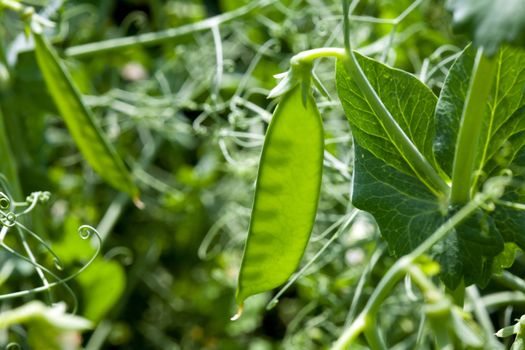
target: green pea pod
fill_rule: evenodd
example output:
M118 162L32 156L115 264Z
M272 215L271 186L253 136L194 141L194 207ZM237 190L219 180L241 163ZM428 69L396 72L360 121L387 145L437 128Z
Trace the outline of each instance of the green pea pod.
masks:
M298 267L311 233L316 215L322 176L324 141L322 120L313 97L308 93L304 106L300 86L298 86L285 94L274 113L266 135L260 161L250 226L239 276L236 299L240 306L239 317L245 299L252 295L272 289L284 283Z
M37 32L33 32L35 44L35 50L37 61L49 91L75 142L88 163L105 181L118 190L128 193L134 200L136 204L140 205L138 189L124 163L95 122L91 111L83 102L80 94L61 60L43 35Z
M4 176L10 186L12 191L11 195L19 201L22 197L22 191L20 185L17 171L17 167L16 160L12 152L11 146L7 137L7 132L2 111L0 108L0 159L2 159L2 162L0 162L0 175ZM3 189L4 191L7 189Z

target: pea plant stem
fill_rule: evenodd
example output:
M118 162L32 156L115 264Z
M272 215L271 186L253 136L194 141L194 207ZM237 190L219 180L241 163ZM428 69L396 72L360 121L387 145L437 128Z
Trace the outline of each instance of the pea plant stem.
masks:
M71 57L90 56L88 55L100 54L135 47L157 45L170 41L176 38L215 28L219 25L244 17L254 12L277 2L277 0L262 0L250 2L247 5L221 15L215 16L199 22L186 25L157 32L141 34L135 36L111 39L72 47L65 50L65 55Z
M493 279L508 288L525 293L525 281L519 277L507 271L502 271L501 273L494 276L493 275Z
M431 247L450 233L454 227L464 220L484 203L495 195L493 192L485 192L477 195L441 226L428 238L409 254L401 258L390 268L374 290L364 309L352 324L342 334L332 348L332 350L341 350L348 349L357 337L369 327L376 327L368 320L373 320L379 309L383 301L390 293L393 288L406 273L410 271L411 267L415 260L427 252Z
M344 67L357 84L381 122L390 138L401 154L406 158L407 162L422 181L440 197L444 197L448 195L449 190L448 186L438 174L432 166L425 158L401 128L381 100L368 80L358 63L352 51L348 51L342 48L326 47L328 48L320 48L304 51L292 57L290 61L292 66L304 65L311 64L313 60L323 57L334 57L343 61Z
M429 187L440 199L444 199L448 198L449 192L449 187L401 128L390 112L383 103L362 70L352 50L350 39L350 27L349 18L351 7L348 0L342 0L344 19L343 23L344 29L344 43L346 56L342 57L342 61L347 72L354 80L379 119L392 142L406 160L419 179Z
M343 48L333 47L322 47L324 48L319 48L303 51L293 56L290 60L291 67L292 66L307 64L311 64L315 59L326 57L332 57L342 59L347 56Z
M486 338L491 345L494 349L500 349L502 345L496 344L492 335L496 332L493 326L491 321L490 316L482 301L481 296L476 286L473 285L466 288L466 292L468 299L472 306L477 319L480 324L485 332Z
M486 57L481 48L477 51L468 92L463 110L461 119L453 164L452 181L452 186L450 200L451 203L461 205L469 201L471 194L474 177L473 175L476 164L477 153L482 128L485 106L493 84L496 67L496 59Z
M381 334L381 330L377 323L377 319L374 314L367 318L366 323L367 326L364 329L364 333L367 341L371 348L375 350L386 350L388 349Z

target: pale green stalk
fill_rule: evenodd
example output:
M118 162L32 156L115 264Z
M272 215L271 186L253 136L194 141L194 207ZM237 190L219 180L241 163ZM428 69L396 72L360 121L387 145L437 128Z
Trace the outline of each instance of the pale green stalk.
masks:
M438 174L429 162L421 153L399 125L383 103L368 80L358 63L352 51L350 51L340 48L327 47L304 51L292 57L290 61L292 66L305 65L310 64L314 60L321 57L335 57L342 61L347 72L350 75L366 98L374 112L383 126L390 139L399 152L406 160L408 164L414 171L418 178L430 188L434 192L441 197L446 197L449 191L449 187Z
M483 53L483 49L478 49L473 69L468 92L462 114L454 158L452 176L452 185L450 201L453 204L464 204L469 201L473 190L474 172L476 166L477 152L481 134L482 124L486 103L490 93L494 80L494 76L496 69L496 59L486 57Z
M136 47L156 45L172 41L177 38L211 29L220 25L246 16L274 3L278 0L262 0L260 1L253 1L244 6L232 11L198 22L157 32L141 34L135 36L111 39L72 47L65 50L65 55L71 57L76 57L85 56L110 52Z
M387 272L378 284L363 310L350 327L345 330L332 348L332 350L346 350L364 330L368 327L376 326L367 321L377 313L381 304L401 278L405 275L414 261L430 250L431 247L449 234L456 226L470 215L489 199L493 198L495 192L486 192L478 195L442 225L428 238L409 254L399 259Z

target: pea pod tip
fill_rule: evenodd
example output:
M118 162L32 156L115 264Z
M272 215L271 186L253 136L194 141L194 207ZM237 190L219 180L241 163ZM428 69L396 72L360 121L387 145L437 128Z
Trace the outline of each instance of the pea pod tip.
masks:
M145 204L139 199L141 198L137 196L132 199L134 204L138 209L143 210L145 208Z
M242 315L244 309L244 305L245 304L241 303L238 308L236 313L230 319L231 321L235 321L239 319Z

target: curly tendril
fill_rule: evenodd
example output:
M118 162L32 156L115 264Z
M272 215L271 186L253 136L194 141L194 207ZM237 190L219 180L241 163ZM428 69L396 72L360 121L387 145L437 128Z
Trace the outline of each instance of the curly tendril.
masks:
M0 193L0 209L5 210L9 209L11 205L11 201L10 199L5 193L1 192Z
M44 240L34 232L22 224L18 222L16 224L18 228L22 230L26 233L27 233L40 243L49 253L53 255L55 265L59 271L63 269L61 261L59 257Z
M99 254L100 252L102 240L96 229L88 225L81 225L78 230L79 236L83 239L87 239L91 237L97 237L98 243L95 252L88 262L81 267L78 271L64 278L59 277L43 266L20 254L9 247L4 243L0 243L0 246L7 250L10 253L27 262L35 267L40 269L54 278L56 281L43 286L16 292L4 294L0 295L0 300L11 299L47 291L56 286L63 285L69 290L71 290L69 286L66 283L77 276L90 266ZM73 314L76 311L78 302L73 292L75 302Z
M13 249L5 244L6 243L1 242L0 247L4 248L7 252L16 257L23 260L31 265L36 269L40 269L41 271L46 273L55 279L60 282L61 278L45 267L13 250ZM73 303L73 310L76 310L78 306L78 300L74 292L69 285L65 284L64 283L64 287L68 293L72 297ZM50 291L49 284L42 286L46 288L42 291ZM26 293L29 294L34 294L32 293ZM25 293L21 295L26 295ZM0 298L1 301L1 295ZM8 299L10 298L5 298Z
M38 203L42 204L46 203L49 199L50 197L50 193L46 191L42 192L43 191L38 191L36 192L32 192L26 199L26 203L29 203L29 206L20 214L26 214L33 210L36 206Z
M99 236L98 233L95 228L92 227L88 225L83 225L78 228L78 232L81 238L85 240L86 240L91 237L95 232L96 236Z
M107 260L111 260L115 258L119 258L119 260L122 264L126 266L130 266L133 262L134 260L134 256L132 250L126 247L120 246L121 247L116 247L111 249L104 255L104 259Z
M96 229L88 225L83 225L78 228L78 235L84 240L91 238L95 236L99 242L96 245L96 250L88 262L75 272L63 278L59 276L48 268L37 262L36 258L26 237L31 237L52 256L54 266L58 271L62 271L64 267L60 258L52 249L49 244L36 233L21 222L27 223L19 218L30 213L39 205L47 203L51 196L50 192L44 191L37 191L33 192L26 197L24 201L14 201L9 190L10 186L4 175L0 173L0 249L4 249L6 252L14 257L30 264L35 270L42 282L42 286L11 293L4 294L0 295L0 300L11 299L43 292L48 292L52 301L51 289L57 286L62 285L71 297L73 302L73 313L76 312L78 305L78 298L67 282L74 278L84 271L87 267L91 265L100 252L102 240ZM25 255L17 251L6 244L5 236L14 229L21 244L25 251ZM6 347L12 349L17 349L21 347L16 343L12 343ZM47 281L49 276L52 281Z
M0 218L0 223L4 226L9 228L14 226L16 224L17 216L16 214L12 212L8 212L6 213L0 212L1 217Z
M13 342L11 342L6 345L5 350L21 350L22 348L19 343Z

